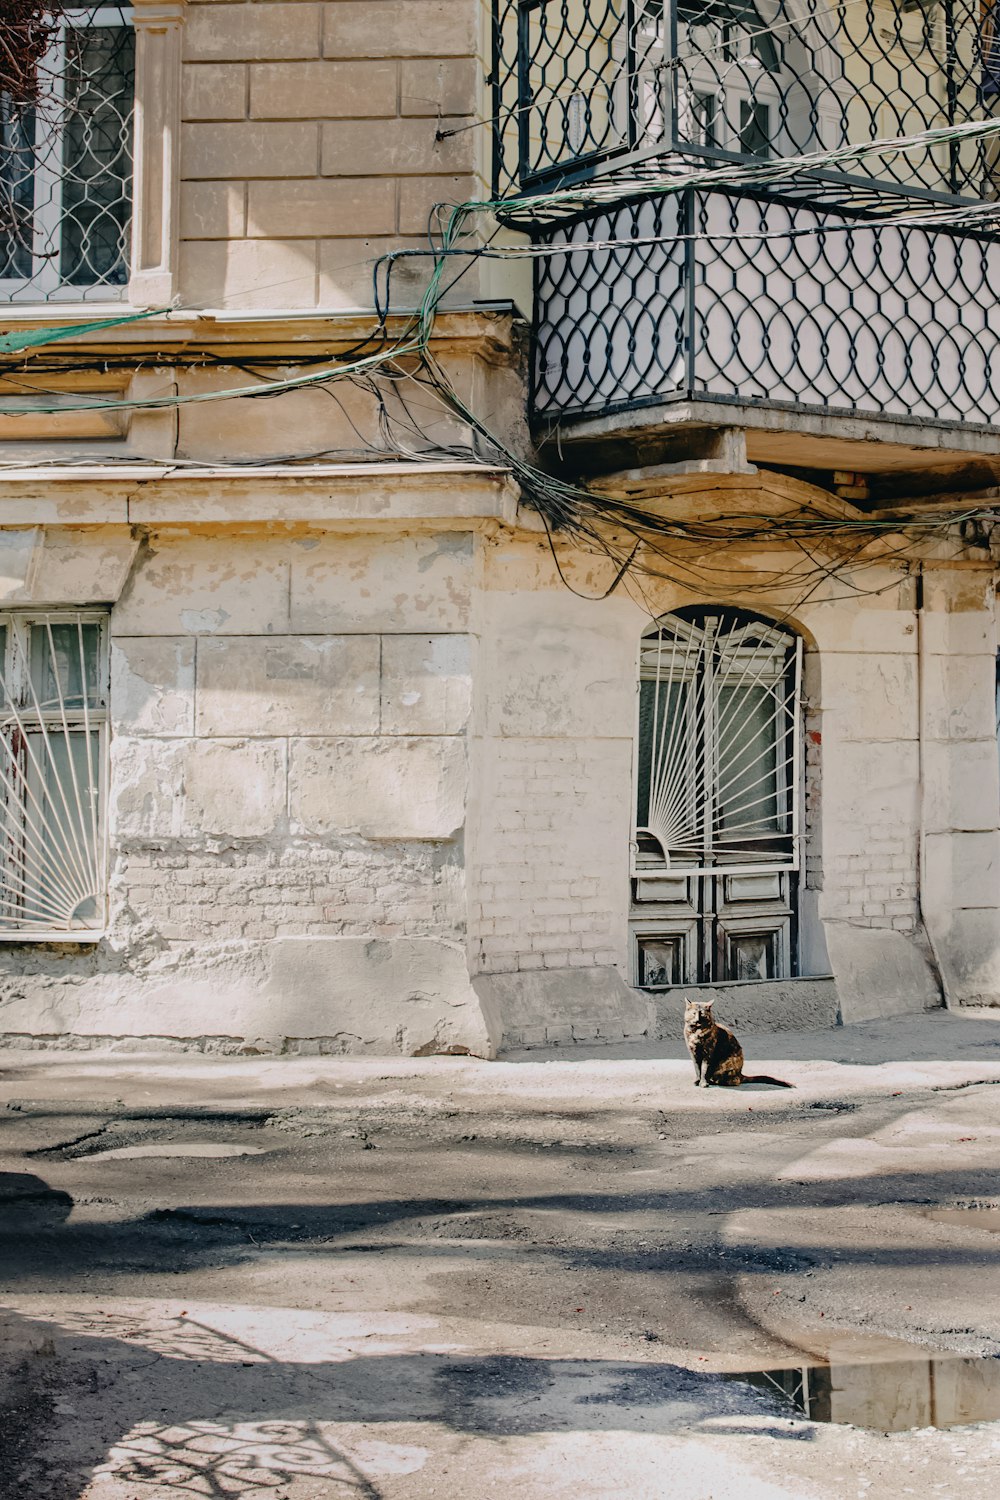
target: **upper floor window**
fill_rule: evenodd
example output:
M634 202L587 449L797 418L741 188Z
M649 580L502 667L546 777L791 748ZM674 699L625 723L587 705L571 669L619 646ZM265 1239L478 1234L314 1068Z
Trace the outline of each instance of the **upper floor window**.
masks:
M566 183L615 168L637 173L681 165L810 155L883 140L924 135L988 119L996 111L1000 79L993 0L498 0L496 94L498 191ZM994 140L939 138L902 150L824 167L824 190L850 197L884 191L960 197L1000 197L1000 152Z
M134 36L129 8L113 5L68 8L53 18L44 55L38 61L33 97L27 102L0 91L0 300L39 302L54 300L113 300L123 296L128 279L132 189L134 71Z

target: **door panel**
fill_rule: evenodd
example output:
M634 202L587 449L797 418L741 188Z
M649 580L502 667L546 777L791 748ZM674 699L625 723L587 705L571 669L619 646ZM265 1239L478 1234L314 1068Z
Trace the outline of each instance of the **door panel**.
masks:
M795 971L795 903L798 865L801 643L792 632L746 612L716 606L664 616L642 639L636 767L636 812L632 869L632 915L636 983L651 985L785 977ZM675 942L670 964L648 957L657 941Z

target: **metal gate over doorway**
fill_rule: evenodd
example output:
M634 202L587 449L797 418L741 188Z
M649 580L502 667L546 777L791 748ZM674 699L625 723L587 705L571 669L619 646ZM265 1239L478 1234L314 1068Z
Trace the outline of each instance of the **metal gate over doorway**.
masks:
M796 903L799 867L801 639L789 630L747 612L725 607L684 609L661 618L642 638L635 786L636 811L632 850L632 928L635 984L646 987L785 978L796 972Z

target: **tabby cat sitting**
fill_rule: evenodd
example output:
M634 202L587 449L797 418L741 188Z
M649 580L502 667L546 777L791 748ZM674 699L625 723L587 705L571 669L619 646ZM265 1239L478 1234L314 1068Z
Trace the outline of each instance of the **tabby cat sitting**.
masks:
M704 1087L712 1085L736 1087L744 1083L762 1083L788 1088L795 1086L768 1075L748 1075L743 1072L744 1054L738 1039L731 1031L717 1023L712 1012L713 1001L700 999L686 1001L684 1017L684 1039L694 1062L696 1073L695 1086Z

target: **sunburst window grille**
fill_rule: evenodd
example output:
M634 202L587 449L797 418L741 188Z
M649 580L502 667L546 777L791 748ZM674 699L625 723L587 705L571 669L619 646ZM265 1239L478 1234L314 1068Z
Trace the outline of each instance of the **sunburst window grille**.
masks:
M134 69L134 35L128 7L103 5L72 8L61 14L48 50L38 65L37 100L25 107L0 91L0 300L38 302L57 300L116 300L123 296L128 274L131 224Z
M62 612L0 615L0 937L19 940L93 939L104 928L106 912L106 845L108 664L105 615L98 612Z
M732 609L666 616L642 638L635 845L636 874L672 871L697 873L748 868L795 869L798 859L799 781L798 772L801 641L786 630Z

